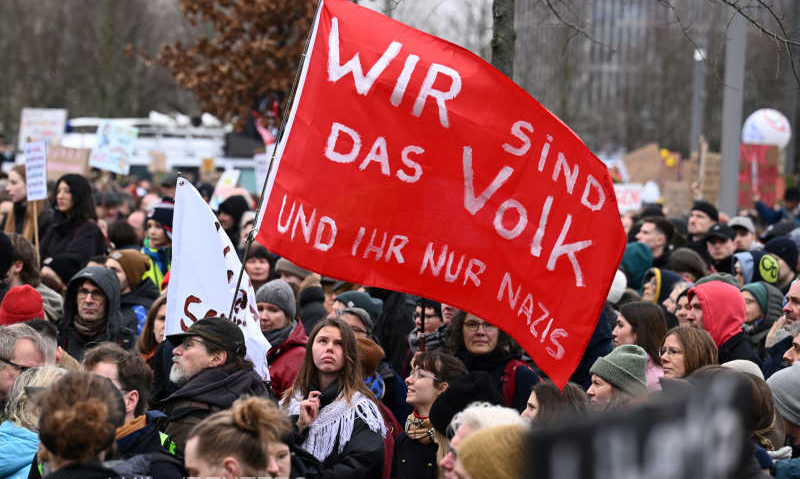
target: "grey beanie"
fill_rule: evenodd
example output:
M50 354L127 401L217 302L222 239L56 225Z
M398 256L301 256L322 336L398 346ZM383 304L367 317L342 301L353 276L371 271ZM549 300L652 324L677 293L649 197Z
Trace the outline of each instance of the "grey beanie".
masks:
M275 271L279 273L284 272L290 274L296 275L302 279L305 279L312 272L296 265L287 259L285 258L280 258L276 263Z
M290 321L295 320L296 310L296 303L294 293L288 283L280 279L276 279L266 283L260 287L256 293L256 303L270 303L275 305L282 310Z
M605 356L597 359L590 369L590 373L598 376L624 392L636 397L647 393L646 372L646 365L648 356L645 350L637 345L622 345L615 348L612 352Z
M374 327L374 324L370 317L369 313L365 309L358 307L349 307L342 310L342 313L349 313L354 315L358 317L364 325L367 331L367 334L371 334Z
M784 418L795 425L800 425L800 395L797 394L800 389L800 362L796 362L791 366L781 370L773 374L767 381L772 393L777 411Z

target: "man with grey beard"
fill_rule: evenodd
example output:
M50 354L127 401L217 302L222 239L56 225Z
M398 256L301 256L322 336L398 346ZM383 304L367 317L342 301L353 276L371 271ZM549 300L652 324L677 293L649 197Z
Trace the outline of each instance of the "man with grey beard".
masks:
M214 412L229 408L236 399L246 395L267 397L271 396L261 377L254 371L252 362L245 358L246 348L243 333L237 325L225 318L205 318L194 323L185 333L170 335L165 338L173 344L173 362L169 379L180 388L162 402L161 409L169 418L169 423L165 431L173 440L182 451L189 433L195 425Z

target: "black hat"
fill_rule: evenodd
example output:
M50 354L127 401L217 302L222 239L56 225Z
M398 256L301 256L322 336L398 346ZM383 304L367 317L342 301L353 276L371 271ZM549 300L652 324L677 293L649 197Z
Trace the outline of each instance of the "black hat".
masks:
M718 223L711 226L704 238L704 243L715 237L721 238L725 240L733 240L735 237L735 233L732 228L727 225Z
M81 256L76 253L59 253L50 258L46 258L43 262L43 266L48 266L56 273L64 284L67 284L76 273L82 269L83 262Z
M497 405L504 405L503 398L495 388L490 375L484 371L472 371L454 380L443 393L438 396L431 407L429 414L430 419L435 429L446 436L448 426L455 415L460 412L473 402L487 402Z
M768 241L764 246L764 251L765 251L779 257L790 267L792 271L797 271L798 251L797 246L791 238L784 236L779 236Z
M716 222L719 218L717 209L714 205L707 201L701 200L696 200L693 204L691 210L698 210L704 213L709 216L712 220Z
M165 338L174 346L178 346L186 337L197 336L225 350L244 357L246 353L246 348L244 336L240 328L231 321L225 318L217 317L212 317L199 320L193 324L183 333L169 335Z

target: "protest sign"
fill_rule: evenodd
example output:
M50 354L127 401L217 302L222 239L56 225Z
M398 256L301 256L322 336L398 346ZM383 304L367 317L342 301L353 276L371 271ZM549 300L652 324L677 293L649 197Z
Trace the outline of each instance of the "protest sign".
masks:
M266 152L254 154L255 171L257 182L257 191L262 192L267 176L269 167L269 163L274 151L275 147L274 143L266 146L265 151Z
M608 170L564 124L500 72L466 50L344 0L323 0L316 18L295 98L268 184L258 238L270 250L316 272L363 284L413 293L451 304L484 318L511 334L531 355L541 369L563 386L579 361L595 327L624 248L625 239Z
M40 200L47 199L47 162L46 155L47 149L45 141L35 141L37 142L27 143L24 148L26 176L27 198L29 202Z
M47 150L47 180L56 180L66 173L85 175L89 173L88 160L90 153L90 149L48 145Z
M643 185L640 183L628 183L624 184L614 184L614 189L620 214L631 210L636 211L640 209L642 204L642 195Z
M114 123L110 121L102 121L98 126L95 146L92 150L89 160L89 166L123 175L128 175L130 168L129 159L132 155L136 139L138 135L138 128Z
M666 391L659 400L620 411L586 418L574 418L534 427L526 448L527 463L521 476L525 479L594 479L617 478L658 479L723 479L745 477L742 473L754 459L748 428L751 421L752 396L750 383L736 373L728 372L684 385L672 385L673 391Z
M176 198L173 223L173 248L165 331L167 335L185 332L195 321L207 317L228 317L235 296L236 300L231 319L241 328L245 338L248 358L254 363L256 371L265 379L269 378L268 366L266 354L271 346L261 332L253 287L248 276L244 273L240 288L236 292L236 285L242 265L230 240L208 205L189 181L181 178L177 181Z
M231 195L231 191L237 186L241 172L236 169L226 169L217 182L210 201L212 208L217 209L220 204L229 196Z
M18 144L19 150L23 150L26 143L38 141L45 141L51 144L58 144L65 130L67 118L67 109L22 108Z

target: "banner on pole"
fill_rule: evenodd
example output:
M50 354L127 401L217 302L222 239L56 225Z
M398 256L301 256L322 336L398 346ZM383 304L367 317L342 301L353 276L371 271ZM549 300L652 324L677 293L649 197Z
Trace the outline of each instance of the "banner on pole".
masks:
M228 317L235 295L236 301L230 319L242 329L245 339L248 358L254 363L255 369L265 380L270 378L266 354L271 346L261 332L253 287L248 276L244 273L239 291L234 291L242 265L230 240L206 202L191 183L182 178L177 181L176 199L173 224L173 251L165 327L166 335L185 332L195 321L207 317Z
M377 13L344 0L323 0L316 18L310 44L284 135L268 182L258 240L269 249L309 269L349 281L413 293L451 304L490 321L512 335L555 382L563 386L577 365L594 330L626 242L609 173L572 130L496 69L462 48L413 29Z

